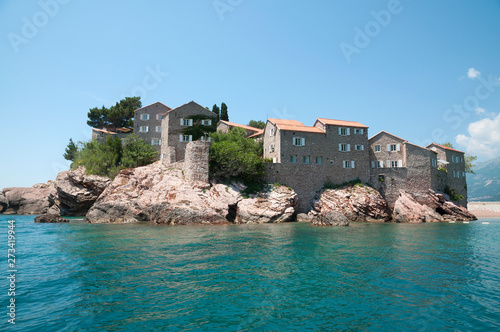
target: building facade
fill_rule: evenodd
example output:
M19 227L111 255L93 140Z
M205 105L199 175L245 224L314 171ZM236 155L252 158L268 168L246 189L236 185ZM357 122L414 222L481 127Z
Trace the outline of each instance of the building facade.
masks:
M239 128L243 128L245 131L245 137L248 138L260 138L265 130L245 125L243 125L223 120L220 120L217 125L217 129L218 133L220 131L224 133L227 133L230 129L238 127Z
M186 147L187 143L197 139L195 132L206 129L205 133L199 138L202 140L209 140L208 133L210 128L215 129L216 114L192 101L188 103L168 111L163 116L161 124L161 158L164 163L172 163L184 160Z
M160 102L157 102L150 105L137 109L134 113L134 132L148 144L152 145L159 153L161 150L161 146L162 116L172 108Z

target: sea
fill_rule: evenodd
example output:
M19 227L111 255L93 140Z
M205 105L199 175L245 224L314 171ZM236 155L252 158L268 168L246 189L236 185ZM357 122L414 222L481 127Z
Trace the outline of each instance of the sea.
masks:
M348 227L314 227L304 223L234 225L158 226L147 224L89 224L77 219L62 224L35 224L33 216L0 216L1 281L0 286L0 331L352 331L500 331L500 218L479 219L471 222L411 224L383 223L353 223Z

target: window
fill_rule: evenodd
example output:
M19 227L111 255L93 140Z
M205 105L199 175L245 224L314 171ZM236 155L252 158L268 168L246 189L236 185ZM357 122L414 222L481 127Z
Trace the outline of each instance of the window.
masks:
M161 132L161 126L156 126L155 129L156 132Z
M293 137L292 144L296 146L305 146L305 138L295 137Z
M376 152L380 152L381 149L379 148L382 146L378 145L375 145L374 148L375 153Z
M381 161L372 161L372 168L383 168L383 162Z
M209 119L204 119L206 120L202 120L202 125L208 126L212 124L210 123L213 122Z
M387 151L391 152L400 151L400 144L388 144L387 147Z
M398 162L396 161L391 161L391 167L396 168L398 167Z
M356 145L354 146L356 151L363 151L364 149L364 145Z
M339 151L346 152L350 151L350 144L345 144L341 143L340 145L339 143Z
M319 165L320 164L322 164L322 157L320 156L316 156L315 159L315 163Z
M275 147L274 144L270 144L269 149L270 152L274 152Z
M166 153L162 153L161 156L161 158L162 160L166 158Z
M184 135L180 134L179 137L180 142L191 142L192 140L192 135Z
M353 161L343 161L343 167L346 168L355 168L354 164L356 163Z
M340 127L339 128L339 135L344 136L346 136L350 135L350 128Z
M181 118L180 121L180 125L183 126L192 126L193 124L193 119L187 119Z
M159 145L157 146L161 145L161 140L157 139L151 139L151 145Z
M141 120L149 120L149 114L141 114L140 117Z
M303 161L302 159L303 164L309 164L310 162L310 156L303 156Z
M149 131L149 127L147 126L140 126L139 128L139 132L143 133L147 133Z
M455 162L455 156L451 156L453 157L451 158L453 163Z
M162 114L156 114L156 120L161 120L162 116Z
M295 155L290 155L289 159L290 161L290 163L297 163L297 156Z
M207 136L202 136L201 139L201 141L207 142L211 142L211 137Z
M274 127L270 129L270 137L274 136L275 128Z
M462 162L464 162L464 158L462 156L460 159L460 162L464 163Z
M386 167L391 168L389 167L395 168L402 167L402 160L398 160L394 161L387 160L386 165Z
M354 128L354 134L362 134L364 133L364 129L358 128Z
M462 177L464 177L465 179L466 175L465 172L462 172Z
M437 160L436 159L432 159L432 165L433 167L437 167Z

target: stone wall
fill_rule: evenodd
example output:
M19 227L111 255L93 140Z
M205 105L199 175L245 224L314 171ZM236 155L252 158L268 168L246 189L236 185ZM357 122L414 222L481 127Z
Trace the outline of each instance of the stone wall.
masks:
M187 143L185 153L185 157L183 165L184 176L185 176L187 181L191 182L191 183L203 186L205 185L209 185L209 155L210 143L201 141L195 141Z

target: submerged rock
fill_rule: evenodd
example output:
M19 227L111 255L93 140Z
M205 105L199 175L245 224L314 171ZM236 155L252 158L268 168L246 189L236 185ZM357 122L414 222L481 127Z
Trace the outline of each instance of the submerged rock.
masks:
M341 213L346 216L349 221L376 222L390 221L390 213L385 200L377 190L368 186L360 184L351 186L346 186L335 189L325 189L320 195L318 200L313 203L313 209L319 214L324 214L330 211L336 211Z
M35 217L34 222L37 223L56 223L69 222L69 220L61 217L60 215L51 213L45 213Z
M121 171L101 195L86 215L87 221L93 223L104 223L151 222L157 224L225 224L235 222L279 222L287 220L294 212L293 205L296 195L292 190L286 190L280 187L271 190L268 197L263 196L252 199L244 199L240 193L242 186L218 184L211 187L209 183L191 182L184 175L182 165L176 165L164 166L160 161L147 166Z
M347 226L349 225L349 221L346 216L342 213L338 211L335 211L331 210L333 211L328 211L315 217L311 222L311 225L318 226Z

